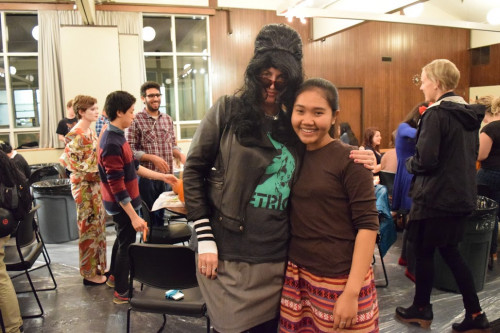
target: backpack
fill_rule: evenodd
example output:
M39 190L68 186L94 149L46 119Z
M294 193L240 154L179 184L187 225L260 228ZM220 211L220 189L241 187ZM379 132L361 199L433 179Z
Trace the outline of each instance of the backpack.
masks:
M22 220L29 212L31 208L32 204L32 198L29 187L27 181L22 181L22 183L11 187L7 186L0 182L0 207L4 208L10 211L16 221Z
M4 237L11 234L16 229L17 225L17 223L14 219L11 212L8 210L4 208L0 208L0 238Z

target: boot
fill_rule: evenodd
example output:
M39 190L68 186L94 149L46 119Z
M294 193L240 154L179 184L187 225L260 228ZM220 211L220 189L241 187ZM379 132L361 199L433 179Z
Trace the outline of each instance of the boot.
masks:
M466 314L465 319L460 323L453 323L452 326L453 332L461 332L476 333L480 333L491 332L489 322L487 318L485 313L482 313L473 319L472 320L472 316Z
M432 306L433 305L429 304L423 307L419 307L414 304L407 308L397 307L396 312L396 317L400 320L412 324L418 325L424 328L428 329L432 323L433 317Z

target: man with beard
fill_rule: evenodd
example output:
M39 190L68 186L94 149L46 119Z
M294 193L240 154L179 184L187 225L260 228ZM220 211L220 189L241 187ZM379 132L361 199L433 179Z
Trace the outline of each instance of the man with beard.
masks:
M137 113L132 124L126 131L126 137L134 153L136 159L140 161L141 165L155 171L172 174L173 172L173 161L174 157L178 159L184 164L186 157L177 145L172 119L169 115L160 112L161 96L160 85L155 82L147 81L141 87L141 99L146 107L142 111ZM154 202L162 192L170 190L170 186L161 181L153 180L141 177L139 180L139 189L141 197L151 209ZM153 225L158 226L163 225L163 220L164 210L157 210L152 215L152 219Z

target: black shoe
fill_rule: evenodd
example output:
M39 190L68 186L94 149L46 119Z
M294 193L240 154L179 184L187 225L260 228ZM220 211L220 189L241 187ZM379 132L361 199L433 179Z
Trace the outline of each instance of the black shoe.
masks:
M420 326L427 329L429 328L432 322L433 318L432 306L433 305L429 304L424 307L418 307L415 305L411 305L410 307L406 308L401 307L397 307L396 312L396 317L401 321Z
M106 283L106 279L105 281L100 283L91 281L86 279L83 279L83 284L87 286L93 286L102 285Z
M472 319L472 316L466 315L464 320L460 323L453 323L452 326L453 332L468 332L470 333L475 332L479 333L480 332L491 332L490 325L485 313L481 313L481 314Z

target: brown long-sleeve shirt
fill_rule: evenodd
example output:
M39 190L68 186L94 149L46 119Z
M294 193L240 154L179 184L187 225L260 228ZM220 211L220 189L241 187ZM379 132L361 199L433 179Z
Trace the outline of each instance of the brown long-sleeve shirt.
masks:
M291 201L291 240L289 250L289 257L292 261L319 276L332 277L337 277L349 274L353 253L356 234L358 229L378 230L379 226L373 182L373 174L362 166L354 163L349 157L349 152L352 148L337 140L319 149L306 152L304 158L298 181L294 186Z

